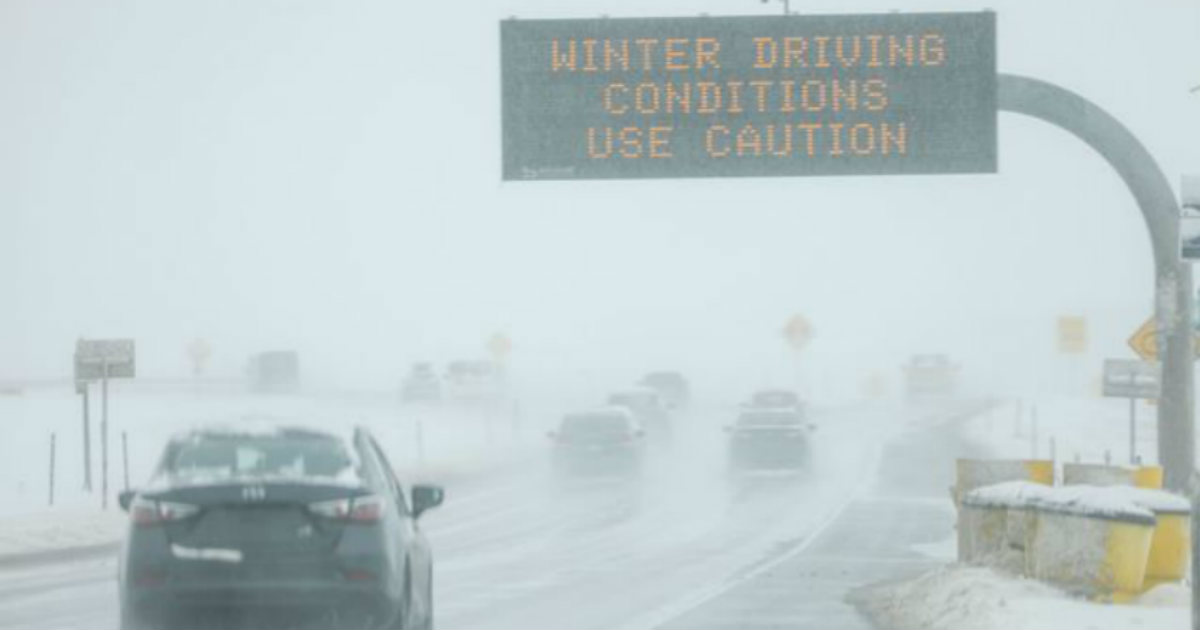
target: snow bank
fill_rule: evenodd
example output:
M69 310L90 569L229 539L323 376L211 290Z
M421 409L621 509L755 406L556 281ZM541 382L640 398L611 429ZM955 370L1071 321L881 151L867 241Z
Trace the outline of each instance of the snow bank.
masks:
M128 516L120 510L107 511L80 509L50 509L15 517L8 517L0 520L0 565L7 559L45 552L87 548L115 544L120 540L128 521Z
M1115 629L1137 630L1150 628L1163 630L1190 628L1190 612L1184 587L1165 585L1152 590L1130 605L1117 606L1090 602L1072 597L1060 590L1035 580L1012 577L987 568L950 565L907 580L871 586L856 591L849 597L878 627L897 628L926 628L932 630L970 629L977 630L1021 628L1030 630Z
M1045 511L1093 517L1127 520L1138 522L1154 523L1155 513L1190 513L1190 504L1187 499L1164 491L1126 486L1098 486L1080 485L1052 487L1024 481L1013 481L974 489L964 497L964 504L976 507L1011 508L1033 508Z
M1042 484L1026 481L1009 481L982 487L969 491L963 498L963 504L975 507L1006 508L1022 508L1029 507L1038 501L1045 498L1054 491L1053 487Z

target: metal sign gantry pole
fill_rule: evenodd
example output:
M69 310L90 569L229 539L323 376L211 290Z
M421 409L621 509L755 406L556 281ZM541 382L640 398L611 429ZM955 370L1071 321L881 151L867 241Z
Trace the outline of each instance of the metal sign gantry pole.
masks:
M1174 192L1155 160L1133 134L1115 118L1090 101L1064 88L1032 78L999 73L997 96L999 109L1035 117L1067 130L1091 146L1115 169L1137 201L1149 232L1155 265L1155 314L1162 345L1162 390L1158 408L1158 460L1164 471L1166 487L1177 492L1188 491L1194 465L1194 427L1192 281L1191 265L1179 260L1179 204Z

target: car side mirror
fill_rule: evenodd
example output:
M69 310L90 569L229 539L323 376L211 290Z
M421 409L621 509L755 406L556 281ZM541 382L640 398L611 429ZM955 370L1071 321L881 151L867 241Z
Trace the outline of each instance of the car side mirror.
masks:
M132 490L126 490L118 493L118 504L123 511L128 512L133 499L136 495L136 492Z
M411 492L412 506L412 510L414 518L418 517L425 511L434 507L441 505L444 499L444 491L442 487L434 485L430 485L419 484L413 486Z

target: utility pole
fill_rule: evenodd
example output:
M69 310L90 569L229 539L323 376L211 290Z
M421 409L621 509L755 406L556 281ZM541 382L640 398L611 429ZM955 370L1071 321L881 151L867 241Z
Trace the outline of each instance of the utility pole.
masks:
M781 0L783 7L783 15L790 15L790 0ZM765 4L771 0L760 0Z
M84 380L80 380L76 382L77 392L82 396L82 426L83 448L84 490L90 493L92 491L90 429L89 408L89 394L88 381Z

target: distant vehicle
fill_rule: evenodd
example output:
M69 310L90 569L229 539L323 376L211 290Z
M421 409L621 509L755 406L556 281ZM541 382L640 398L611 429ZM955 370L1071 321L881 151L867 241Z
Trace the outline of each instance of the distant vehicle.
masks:
M805 419L804 414L798 409L777 408L745 409L739 415L734 425L725 428L729 436L729 459L731 467L737 470L756 469L793 469L805 467L810 459L810 436L815 427Z
M345 435L283 426L267 430L200 430L174 438L169 443L148 486L119 494L119 503L131 518L119 557L118 580L121 627L127 629L196 624L198 619L232 619L272 627L431 628L432 624L431 552L416 520L424 511L442 503L442 488L417 484L407 493L376 440L361 428Z
M794 391L782 389L767 389L755 392L743 406L754 408L784 408L802 410L803 404L798 394Z
M943 354L919 354L913 356L904 368L906 388L906 393L909 398L942 397L955 395L959 366L952 364L947 356Z
M257 392L291 392L299 388L300 374L299 360L297 352L288 350L261 352L250 357L247 368L251 389Z
M670 419L670 414L661 397L657 391L650 388L641 387L614 392L605 400L608 405L622 407L628 409L639 423L644 426L651 435L660 438L669 436L671 432Z
M426 362L412 364L409 374L405 378L401 386L401 399L405 402L435 401L441 399L441 383L432 365Z
M666 406L673 408L680 408L687 405L690 399L690 388L688 382L679 372L669 371L648 372L637 384L653 389L658 392Z
M461 401L492 401L502 399L505 394L503 375L498 364L492 361L482 360L459 360L448 364L444 380L445 392L448 398Z
M553 463L557 473L568 475L613 474L637 474L641 469L644 453L645 431L632 413L624 407L609 407L596 410L569 414L563 417L557 430L549 431L548 435L554 442Z

